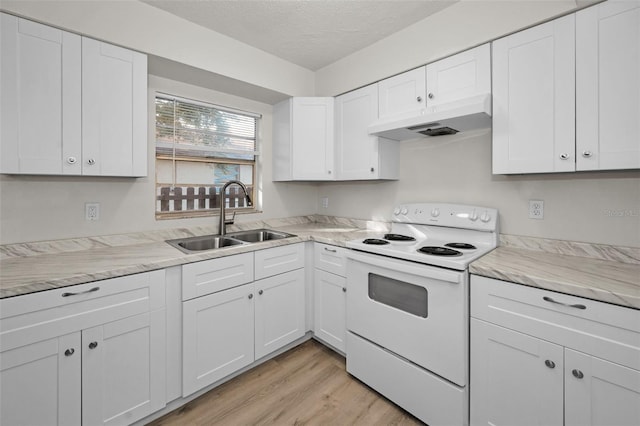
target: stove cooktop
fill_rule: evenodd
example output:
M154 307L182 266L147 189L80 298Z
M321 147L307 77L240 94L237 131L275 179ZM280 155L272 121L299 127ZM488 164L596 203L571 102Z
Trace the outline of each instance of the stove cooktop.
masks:
M465 270L471 262L497 247L497 210L482 207L450 204L421 203L419 204L405 204L395 209L390 233L380 235L374 238L354 240L347 242L347 247L369 253L458 270Z

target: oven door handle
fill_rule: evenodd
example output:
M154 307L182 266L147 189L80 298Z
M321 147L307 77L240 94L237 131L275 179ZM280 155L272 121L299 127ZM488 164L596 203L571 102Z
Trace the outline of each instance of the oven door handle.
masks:
M432 266L418 264L408 261L398 260L380 255L363 253L353 250L349 250L346 255L347 259L374 266L377 268L383 268L389 270L415 275L421 277L439 280L457 284L463 281L464 274L462 271L458 272L451 271Z

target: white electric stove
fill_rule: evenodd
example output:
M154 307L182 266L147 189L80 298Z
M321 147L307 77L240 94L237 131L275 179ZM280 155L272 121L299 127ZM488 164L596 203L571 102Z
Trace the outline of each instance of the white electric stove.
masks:
M497 244L498 211L490 208L452 204L419 203L400 205L394 211L390 233L347 242L347 280L347 371L428 424L468 425L469 420L468 370L469 366L469 263L495 248Z

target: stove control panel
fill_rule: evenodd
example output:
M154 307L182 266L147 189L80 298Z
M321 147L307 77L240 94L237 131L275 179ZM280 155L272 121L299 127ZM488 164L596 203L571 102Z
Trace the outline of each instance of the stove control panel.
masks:
M498 211L492 208L455 204L425 203L416 203L412 204L402 204L393 209L393 222L431 225L496 232L498 225Z

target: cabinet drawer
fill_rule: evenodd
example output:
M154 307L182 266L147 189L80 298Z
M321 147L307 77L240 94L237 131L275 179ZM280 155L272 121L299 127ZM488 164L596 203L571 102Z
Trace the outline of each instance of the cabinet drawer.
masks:
M164 270L150 272L57 289L0 300L0 347L6 350L123 318L161 308L165 303L164 297L165 293L164 287L165 279Z
M186 300L224 290L254 281L253 261L254 261L253 253L245 253L243 254L235 255L204 261L183 265L182 270L182 300Z
M473 275L471 279L471 316L514 330L574 349L636 369L640 369L640 310L633 309L512 283Z
M348 249L320 243L314 243L314 267L340 276L346 276L346 256L345 254Z
M305 262L304 249L304 244L298 243L259 251L255 252L255 278L256 280L283 273L304 267Z

